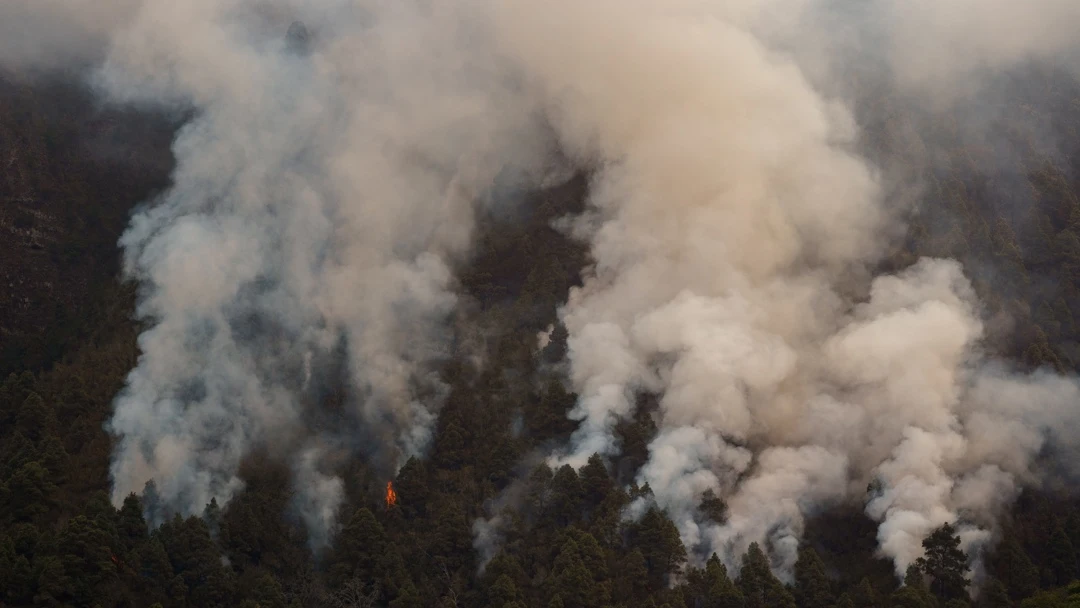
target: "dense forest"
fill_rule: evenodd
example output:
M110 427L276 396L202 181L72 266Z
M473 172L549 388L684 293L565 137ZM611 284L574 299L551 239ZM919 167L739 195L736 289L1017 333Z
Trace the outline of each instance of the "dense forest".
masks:
M876 526L857 505L817 514L808 526L791 583L777 579L762 548L752 544L736 574L714 557L698 568L690 563L673 522L657 509L630 523L621 514L631 500L652 490L633 483L656 429L646 397L634 418L616 428L623 454L609 463L596 456L579 470L536 464L539 447L565 441L576 425L565 416L575 401L559 375L566 335L555 312L588 263L588 247L552 227L555 219L583 210L589 176L525 196L521 215L481 217L473 255L454 272L466 302L459 325L483 329L482 356L496 364L475 368L463 360L478 347L463 340L439 373L450 388L428 457L406 462L391 481L395 500L389 501L383 469L357 458L348 467L340 531L326 550L311 551L304 527L292 514L288 463L267 452L248 455L242 470L245 490L223 507L212 501L200 517L173 516L151 530L146 521L155 498L153 485L115 509L109 498L111 438L106 427L114 398L139 355L133 318L137 286L120 281L117 240L132 209L169 185L170 147L179 119L100 106L70 79L44 80L0 75L0 371L7 377L0 386L0 606L149 607L360 607L627 608L960 608L964 606L1045 608L1080 604L1080 501L1060 487L1025 491L1004 523L999 543L973 573L952 527L940 528L923 543L927 553L897 581L891 563L876 554ZM866 121L866 143L885 159L935 149L943 159L917 176L925 185L903 241L885 265L901 269L921 255L948 255L962 261L992 319L1009 319L993 327L991 347L1028 368L1080 369L1080 217L1080 92L1057 73L1035 74L1008 100L983 143L961 134L964 116L919 116L886 97L864 100L879 122ZM474 547L474 520L495 515L503 520L501 548L491 556ZM717 523L726 517L724 501L712 496L704 506ZM1062 140L1051 151L1037 145L1047 124ZM536 335L554 324L551 342L537 354ZM1013 151L1005 168L996 153L1004 146ZM912 141L912 133L929 133L935 141Z

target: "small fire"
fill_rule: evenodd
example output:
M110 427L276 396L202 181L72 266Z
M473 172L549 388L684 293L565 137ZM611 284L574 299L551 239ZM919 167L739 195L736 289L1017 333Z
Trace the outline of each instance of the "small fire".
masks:
M389 509L397 504L397 495L393 488L391 481L387 481L386 494L385 498L387 509Z

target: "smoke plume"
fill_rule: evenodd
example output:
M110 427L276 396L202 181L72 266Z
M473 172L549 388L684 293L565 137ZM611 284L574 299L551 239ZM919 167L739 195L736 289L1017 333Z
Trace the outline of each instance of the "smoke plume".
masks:
M448 317L456 303L450 265L469 248L474 205L499 169L510 164L527 176L540 176L548 150L534 110L483 40L482 14L468 4L200 1L181 3L145 0L109 35L106 59L94 81L113 101L192 108L194 115L174 141L177 165L171 190L136 213L122 239L125 272L144 287L136 315L149 326L139 339L142 354L117 402L109 427L118 438L112 470L115 501L155 480L157 496L174 511L197 514L212 497L224 504L243 487L237 471L242 458L260 446L294 463L298 510L316 545L327 540L343 491L327 462L328 446L370 455L390 469L426 448L443 392L435 365L448 354ZM327 411L321 403L337 367L349 390L344 411Z
M298 508L314 539L327 539L343 492L330 455L344 449L374 454L389 467L425 450L444 390L435 372L448 347L448 320L457 303L451 264L469 249L474 212L495 175L509 164L540 182L551 151L550 126L562 155L594 168L589 212L574 224L596 262L562 309L578 430L552 461L580 466L592 454L617 455L614 425L633 414L640 391L659 395L658 432L640 474L696 556L716 551L733 567L750 542L764 542L782 574L791 568L805 517L833 504L860 500L879 525L880 547L901 572L921 554L920 542L936 525L956 521L969 549L992 539L994 519L1022 486L1072 471L1036 467L1039 456L1072 454L1078 385L1071 377L1017 373L983 355L984 317L963 268L951 259L925 259L898 273L873 276L915 198L886 179L901 170L863 157L849 71L867 68L908 103L931 108L968 103L994 75L1032 61L1060 61L1076 55L1080 7L1069 0L1031 2L770 0L481 0L418 2L347 0L112 0L104 3L48 2L0 7L0 34L18 21L29 44L0 35L3 64L39 67L101 52L94 82L112 101L188 108L193 116L176 137L173 188L135 214L122 240L126 274L142 284L140 356L109 424L118 439L112 471L116 501L154 479L157 499L174 510L196 513L213 497L222 504L242 488L237 469L244 456L268 444L294 464ZM322 407L322 393L338 367L350 390L344 412ZM730 517L718 525L698 512L699 499L709 490L727 500Z
M570 417L581 422L566 450L552 456L552 464L582 466L592 453L617 454L614 425L634 413L637 392L659 393L658 432L638 481L652 487L655 502L673 516L685 543L701 557L715 550L733 567L751 542L764 542L781 574L790 574L805 516L839 502L866 501L867 514L880 523L879 546L900 574L922 553L921 542L937 525L957 522L966 547L975 551L993 535L993 521L1022 484L1044 481L1033 461L1048 449L1067 450L1070 439L1050 429L1077 421L1065 406L1078 390L1074 379L1012 373L982 356L983 323L979 305L959 263L928 258L895 275L869 276L899 225L905 197L887 196L879 169L857 155L857 131L848 104L814 86L845 62L822 46L802 57L778 49L814 49L814 33L795 32L776 16L781 8L798 8L821 20L838 7L787 2L744 3L556 2L503 6L497 31L546 99L562 142L571 152L602 167L594 177L591 202L594 215L582 220L577 232L590 240L596 266L560 313L569 333L571 381L580 398ZM1076 25L1071 4L1049 3L1044 14L1032 6L1005 42L995 36L1009 14L983 15L974 29L956 20L964 2L945 2L923 12L907 4L883 3L872 14L890 25L886 55L897 89L929 106L959 101L980 86L982 73L1053 55L1073 43L1064 36L1034 37L1032 19L1057 18ZM730 519L719 526L697 512L701 496L710 490L728 500ZM876 21L854 14L852 24L869 27ZM936 36L932 41L913 40L914 31Z

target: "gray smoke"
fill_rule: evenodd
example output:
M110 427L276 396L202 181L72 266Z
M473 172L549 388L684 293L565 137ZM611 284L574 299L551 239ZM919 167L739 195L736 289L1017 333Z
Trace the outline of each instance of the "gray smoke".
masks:
M350 446L392 468L426 448L443 393L434 365L448 353L448 316L456 304L450 264L469 248L474 205L499 169L509 164L538 179L549 151L533 107L494 56L482 28L482 13L468 3L286 2L145 0L104 4L126 18L88 31L107 52L94 81L113 101L194 109L194 116L179 133L173 148L178 161L170 190L135 214L122 240L125 273L143 285L137 314L149 327L138 339L142 354L117 401L109 428L118 437L112 471L116 502L154 479L159 500L170 510L197 514L212 497L224 505L243 485L237 474L241 460L258 447L294 463L297 507L316 544L326 541L343 493L321 445ZM320 368L340 363L350 392L344 412L321 412ZM82 4L44 3L34 17L67 27L87 26Z
M111 32L124 26L141 4L143 0L32 0L0 3L0 68L11 70L43 70L87 64L101 59L106 49Z
M1028 5L1016 30L1000 31L1014 9L942 1L926 11L907 3L883 2L848 21L858 29L845 41L826 44L822 31L798 31L805 17L836 20L839 7L819 2L545 2L504 9L499 31L548 98L562 142L580 157L600 162L591 199L594 214L577 228L591 240L595 268L560 313L568 329L572 383L580 397L571 417L581 422L566 450L552 456L552 464L582 466L591 453L617 454L614 425L633 414L638 391L660 394L659 431L637 481L651 485L655 502L673 516L686 544L701 557L717 550L732 568L751 542L763 542L781 573L789 576L806 516L835 503L866 500L867 513L880 523L880 550L894 561L899 575L921 554L921 540L945 522L958 522L966 548L976 551L992 537L994 520L1021 486L1045 480L1033 463L1048 445L1062 453L1073 440L1051 429L1076 426L1074 379L1011 373L980 355L985 330L974 292L957 262L927 259L896 275L867 276L897 230L909 193L887 197L879 169L856 155L857 131L847 105L822 91L845 91L829 79L851 59L830 53L887 24L885 49L878 57L892 70L893 87L929 107L959 103L982 85L981 75L1077 48L1068 36L1037 37L1035 20L1061 20L1049 31L1059 33L1079 24L1073 4L1048 2L1045 12ZM727 499L731 518L721 526L697 512L701 496L709 490ZM975 28L954 16L998 8L998 14L978 16Z
M718 551L732 568L750 542L765 541L782 573L790 569L806 515L839 502L862 501L879 526L880 547L902 574L932 527L957 521L969 549L991 540L995 518L1021 486L1047 480L1034 458L1050 449L1071 455L1078 383L1049 374L1019 375L981 355L985 322L964 270L951 260L926 259L895 275L871 276L914 196L888 181L904 168L875 166L860 154L849 70L870 65L909 103L936 108L971 102L991 76L1033 60L1062 61L1075 55L1079 8L1068 0L1017 3L971 0L840 2L833 0L477 0L404 3L354 0L113 0L0 7L5 32L13 15L38 42L0 46L5 65L43 65L99 49L105 59L95 81L113 100L194 108L194 117L177 136L174 186L134 216L123 241L126 274L143 284L141 357L117 403L111 429L118 437L113 473L116 500L154 480L159 501L173 509L196 514L214 496L222 504L239 490L238 463L255 449L268 446L294 463L298 508L316 540L329 535L343 490L328 455L346 445L376 454L391 465L425 449L444 389L434 371L447 350L448 319L457 304L450 264L469 248L475 207L497 172L510 163L539 181L550 149L541 123L552 125L563 153L596 168L588 213L575 230L590 241L595 264L560 313L569 336L570 380L581 398L572 414L581 426L553 462L581 465L592 452L615 455L615 422L632 415L639 390L662 395L650 460L639 472L696 555ZM320 369L341 365L351 391L344 413L322 411ZM718 526L698 514L698 502L708 489L728 500L730 519Z

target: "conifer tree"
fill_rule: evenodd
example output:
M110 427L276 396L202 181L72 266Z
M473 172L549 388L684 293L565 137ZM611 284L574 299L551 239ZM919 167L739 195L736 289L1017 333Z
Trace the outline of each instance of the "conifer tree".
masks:
M744 608L746 600L742 593L732 580L728 576L726 567L720 561L715 552L707 562L704 575L704 581L707 595L706 604L709 608Z
M835 602L830 582L825 570L825 566L815 550L806 544L799 548L798 557L794 567L795 586L794 591L796 603L799 608L830 608Z
M916 563L923 572L930 577L930 589L942 602L955 599L968 600L966 588L969 582L966 577L967 565L967 555L959 548L960 540L951 524L944 524L923 541L924 557L919 558Z
M792 595L772 572L768 559L756 542L751 544L747 552L743 557L741 570L738 579L738 586L746 600L746 608L795 608L795 601Z
M1035 593L1039 584L1039 571L1026 552L1013 534L1006 534L996 549L990 561L990 566L996 578L1004 584L1011 599L1017 601L1029 597Z

